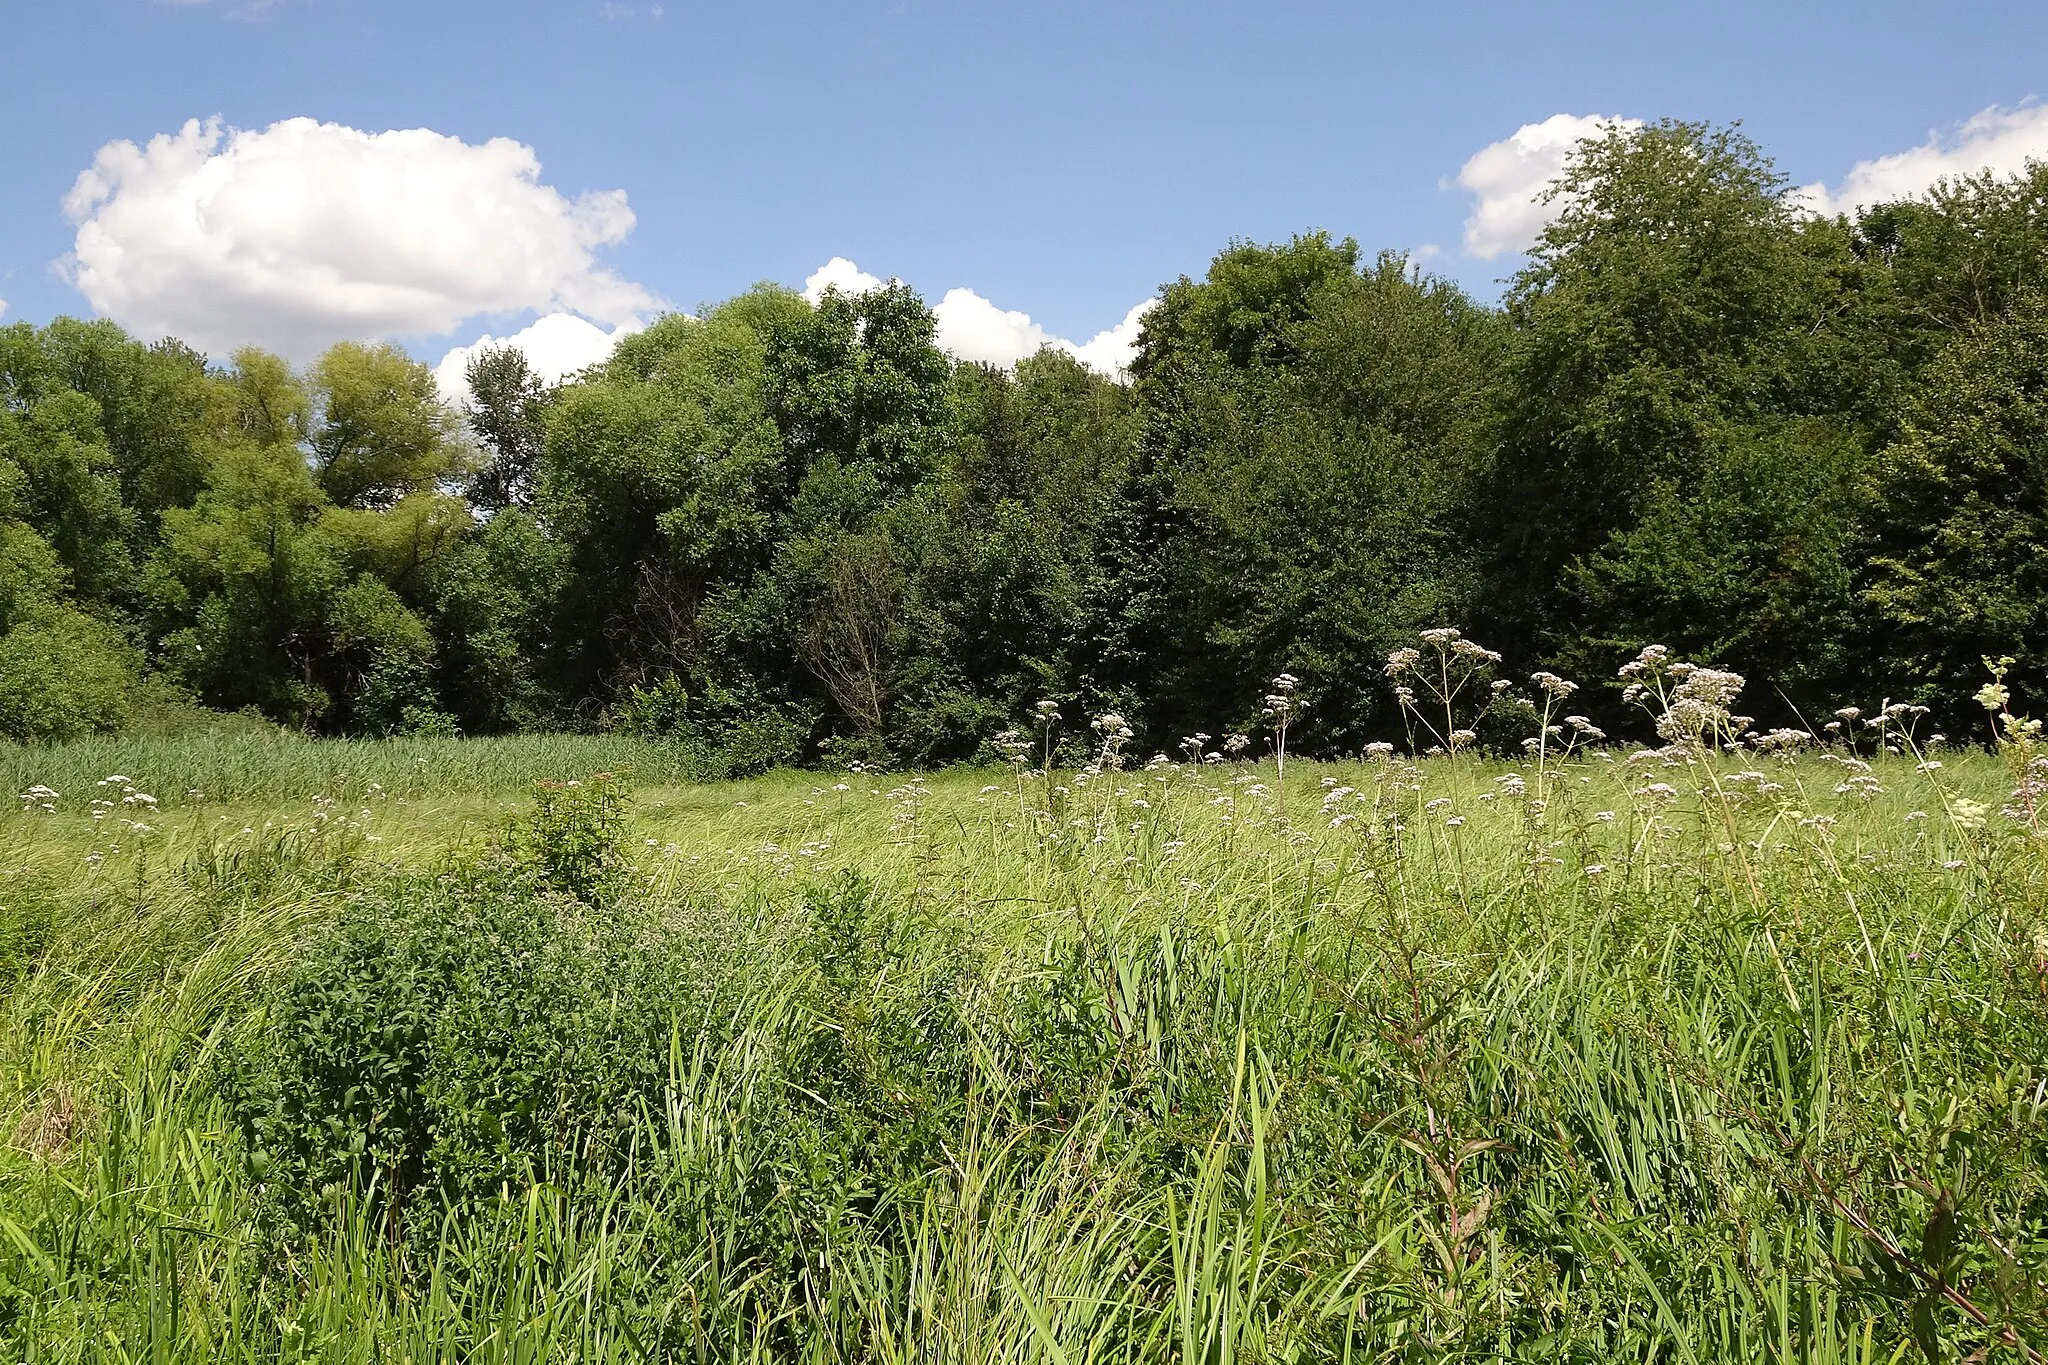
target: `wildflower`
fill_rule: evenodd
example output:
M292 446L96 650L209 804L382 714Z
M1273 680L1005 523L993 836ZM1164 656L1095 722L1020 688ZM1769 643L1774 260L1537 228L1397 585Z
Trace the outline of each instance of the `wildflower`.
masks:
M1030 738L1014 726L999 732L992 741L992 745L1003 758L1014 766L1021 766L1028 761L1032 746Z
M1789 754L1815 739L1808 731L1786 728L1776 728L1751 740L1751 747L1759 752Z
M1532 675L1531 680L1549 697L1560 700L1568 697L1578 690L1578 684L1546 671L1541 671Z
M1636 659L1625 664L1618 670L1618 676L1633 679L1645 676L1659 667L1668 656L1669 652L1668 647L1660 644L1654 644L1644 648Z

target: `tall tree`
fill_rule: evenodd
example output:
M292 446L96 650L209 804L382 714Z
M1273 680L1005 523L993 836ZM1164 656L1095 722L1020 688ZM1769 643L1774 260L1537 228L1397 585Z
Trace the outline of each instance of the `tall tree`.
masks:
M310 371L319 417L310 439L319 482L336 504L359 507L389 506L412 492L430 488L459 473L464 453L454 439L456 421L440 400L432 372L390 344L368 346L346 341L329 349Z
M2048 294L2028 292L2015 299L2010 311L1965 328L1939 355L1906 414L1901 437L1870 468L1869 560L1861 597L1876 619L1872 653L1882 654L1899 680L1916 686L1921 699L1943 707L1950 721L1964 719L1963 702L1983 680L1983 658L2017 655L2016 683L2038 696L2048 685Z
M491 510L528 503L545 440L547 410L553 390L534 373L523 351L510 345L484 348L469 359L465 373L471 396L464 409L464 416L486 454L473 474L467 495L480 508Z
M1804 220L1778 171L1738 130L1672 122L1611 132L1583 144L1551 192L1561 205L1507 299L1516 337L1505 372L1503 438L1489 506L1495 552L1488 595L1490 626L1522 657L1544 657L1568 669L1606 673L1622 641L1669 629L1671 646L1711 654L1727 645L1736 623L1692 612L1733 600L1696 582L1697 536L1748 538L1731 571L1742 577L1791 573L1812 579L1793 596L1826 596L1842 571L1821 549L1840 544L1855 437L1835 418L1840 395L1826 382L1844 325L1836 303L1846 234ZM1801 620L1750 621L1744 663L1770 660L1780 683L1825 673ZM1680 514L1704 489L1720 502L1713 525Z

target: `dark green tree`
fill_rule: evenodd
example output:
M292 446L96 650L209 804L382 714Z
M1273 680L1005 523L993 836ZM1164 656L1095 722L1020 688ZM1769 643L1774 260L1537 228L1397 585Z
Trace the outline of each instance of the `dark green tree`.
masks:
M471 478L466 496L479 508L492 510L528 503L545 440L547 410L553 390L534 373L523 351L507 345L486 348L469 358L464 375L472 397L464 406L464 417L485 453Z
M1821 616L1839 620L1850 481L1859 436L1840 413L1843 345L1859 334L1842 309L1841 284L1854 259L1840 226L1803 218L1772 163L1738 130L1672 122L1618 130L1584 143L1553 191L1563 204L1507 299L1515 337L1504 373L1502 441L1485 508L1492 554L1483 627L1515 656L1602 677L1649 632L1681 651L1772 673L1767 685L1827 691L1833 646L1805 617L1767 613L1740 621L1717 613L1760 600L1814 602ZM1730 579L1795 580L1761 593L1731 587Z
M2012 301L2010 311L1965 328L1938 355L1906 414L1900 439L1881 453L1869 472L1868 564L1861 585L1861 601L1873 617L1867 649L1884 660L1896 687L1911 686L1953 724L1969 718L1968 698L1984 680L1984 657L2016 656L2015 684L2037 696L2048 683L2048 295L2026 291Z

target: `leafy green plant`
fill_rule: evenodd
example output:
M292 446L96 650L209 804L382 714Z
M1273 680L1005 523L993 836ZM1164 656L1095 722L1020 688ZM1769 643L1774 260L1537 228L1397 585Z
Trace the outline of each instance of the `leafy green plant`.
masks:
M543 780L535 784L533 811L514 823L506 845L515 858L536 876L541 887L593 905L607 904L616 896L627 870L620 847L623 832L625 795L617 774L599 773L590 778L561 781Z

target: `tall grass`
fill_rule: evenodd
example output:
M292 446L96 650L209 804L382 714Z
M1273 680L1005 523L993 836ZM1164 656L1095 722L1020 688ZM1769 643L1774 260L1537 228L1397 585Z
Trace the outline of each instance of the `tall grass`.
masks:
M45 747L0 742L0 785L10 795L40 784L67 796L86 793L111 774L125 775L160 798L196 792L213 801L249 804L307 800L318 794L353 799L372 788L396 796L517 794L538 780L567 778L600 771L632 769L648 781L696 781L708 772L703 756L685 746L618 735L552 735L470 739L403 737L379 741L328 741L266 726L221 730L196 730L166 738L99 736Z
M69 748L15 757L18 784L85 788L112 772L278 808L270 829L228 837L166 795L156 831L116 852L67 807L0 816L15 943L0 1028L0 1341L20 1360L1354 1361L1412 1359L1889 1361L2039 1359L2048 1268L2048 866L2027 823L1998 813L2014 778L1991 756L1796 756L1748 767L1710 754L1286 765L1221 763L1059 773L793 774L707 787L582 741L453 747ZM324 1176L288 1188L248 1125L250 1074L329 1084L327 1035L359 981L421 1015L417 1044L392 1044L432 1105L402 1198L391 1165L357 1158L340 1107ZM489 840L368 839L418 811L312 807L342 775L399 774L419 756L466 770L430 779L504 802L539 778L633 764L630 809L582 891L553 883L533 825Z

